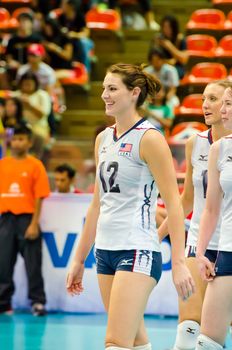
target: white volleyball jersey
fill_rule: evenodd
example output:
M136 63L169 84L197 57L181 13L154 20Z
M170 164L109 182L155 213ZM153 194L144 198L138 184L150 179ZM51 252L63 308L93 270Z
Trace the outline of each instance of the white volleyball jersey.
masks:
M220 149L218 161L218 168L220 172L220 183L222 190L224 194L223 199L223 203L222 220L220 233L219 246L219 250L224 251L228 251L232 252L232 135L230 135L221 139L220 144Z
M192 178L194 189L194 194L193 213L187 238L187 245L196 246L199 232L199 227L201 216L203 212L205 204L206 198L207 182L208 162L208 158L210 146L213 142L212 138L211 129L210 129L196 135L195 141L193 147L191 161L193 168L193 173ZM207 249L216 250L218 249L219 236L220 232L220 226L221 220L219 219L217 226L211 239Z
M160 251L160 247L158 237L155 219L155 212L157 197L157 188L153 177L146 163L142 161L139 154L139 150L141 139L146 131L150 129L156 129L147 121L142 119L129 130L117 139L115 126L109 127L103 132L101 142L99 148L99 163L97 171L97 178L99 183L100 193L100 213L97 225L97 232L96 236L95 247L99 249L114 250L119 250L142 249L147 250Z

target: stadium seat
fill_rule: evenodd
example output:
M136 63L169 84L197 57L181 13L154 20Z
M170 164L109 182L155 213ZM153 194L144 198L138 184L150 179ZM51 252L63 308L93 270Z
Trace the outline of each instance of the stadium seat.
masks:
M31 2L31 0L1 0L1 2L8 3L15 3L26 4L30 4Z
M201 84L203 85L215 80L221 79L225 79L227 76L227 72L226 68L223 64L219 63L211 62L202 62L204 63L199 63L192 67L190 73L185 75L183 79L181 81L181 85L192 84Z
M69 77L60 79L61 84L64 85L84 85L88 83L88 73L86 68L85 65L79 62L75 62L74 64L73 62L74 69L72 70L70 70L70 75Z
M201 132L207 130L208 128L204 123L196 122L198 121L195 121L191 122L183 122L178 124L172 129L170 133L170 137L172 137L176 135L181 133L182 131L188 129L186 128L196 129L196 132Z
M232 0L212 0L213 5L229 4L231 4L232 6Z
M87 27L91 29L101 29L106 30L117 31L121 29L121 19L119 13L116 11L111 9L101 10L96 9L98 8L93 8L86 13L86 19Z
M193 12L186 26L188 30L197 30L201 29L210 30L223 30L224 28L226 17L225 19L225 15L222 10L216 9L200 9Z
M18 16L23 13L28 13L32 15L33 17L34 13L33 10L31 8L27 7L22 7L15 9L12 14L12 18L18 19Z
M225 29L231 31L232 29L232 10L228 13L225 23Z
M218 57L220 58L223 57L232 57L232 35L226 35L219 41L218 46L215 53L217 58Z
M4 30L9 28L10 26L10 22L11 18L10 14L8 10L4 8L0 8L0 29Z
M174 112L176 116L179 115L185 115L187 116L192 115L197 116L201 116L203 115L202 108L202 94L189 94L191 95L187 95L183 100L180 106L176 107Z
M201 34L193 34L186 37L187 44L187 48L189 56L194 56L206 58L207 57L214 57L215 55L215 51L217 46L217 42L215 38L213 36Z

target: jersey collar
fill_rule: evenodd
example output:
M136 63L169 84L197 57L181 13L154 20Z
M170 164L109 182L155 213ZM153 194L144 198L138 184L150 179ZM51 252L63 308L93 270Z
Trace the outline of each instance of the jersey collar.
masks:
M115 126L113 132L113 140L116 142L122 138L132 130L134 129L145 121L145 118L140 119L137 123L136 123L128 130L124 133L118 138L117 139L116 132L117 132L116 125Z

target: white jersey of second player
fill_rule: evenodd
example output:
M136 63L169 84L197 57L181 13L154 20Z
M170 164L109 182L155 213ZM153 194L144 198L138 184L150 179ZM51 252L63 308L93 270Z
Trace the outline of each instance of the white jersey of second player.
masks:
M193 171L192 178L194 189L194 196L193 213L187 238L187 246L196 246L198 237L200 220L204 209L206 197L207 183L208 162L208 158L210 147L212 143L212 138L211 129L209 129L196 135L193 146L191 161L193 167ZM217 226L211 239L207 249L216 250L218 249L219 235L220 233L221 215L220 215Z
M221 229L220 233L219 246L219 251L228 251L232 252L232 233L231 235L232 227L232 135L229 136L225 137L220 140L220 148L218 162L218 169L220 172L220 183L223 193L224 193L223 198L223 207Z
M150 129L155 129L150 122L142 119L129 130L117 139L115 126L106 128L103 133L99 148L99 163L97 171L97 175L100 191L100 213L97 225L97 230L95 243L95 247L99 249L114 250L127 250L134 249L160 251L160 247L155 220L155 211L158 191L153 177L146 163L141 160L139 151L141 139L146 131Z

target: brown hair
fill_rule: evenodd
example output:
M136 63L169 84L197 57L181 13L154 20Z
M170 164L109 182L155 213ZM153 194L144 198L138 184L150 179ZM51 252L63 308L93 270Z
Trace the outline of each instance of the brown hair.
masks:
M137 108L141 106L144 102L148 96L154 97L156 93L158 93L161 87L161 83L155 76L148 73L144 71L144 65L137 65L118 63L120 64L115 64L111 66L107 69L107 73L111 73L120 75L122 77L122 81L126 86L128 90L132 90L136 87L140 87L141 91L136 104Z
M222 80L216 80L209 83L207 84L209 85L213 85L213 84L221 86L225 88L225 89L227 88L231 88L232 90L232 81L228 79L224 79Z

